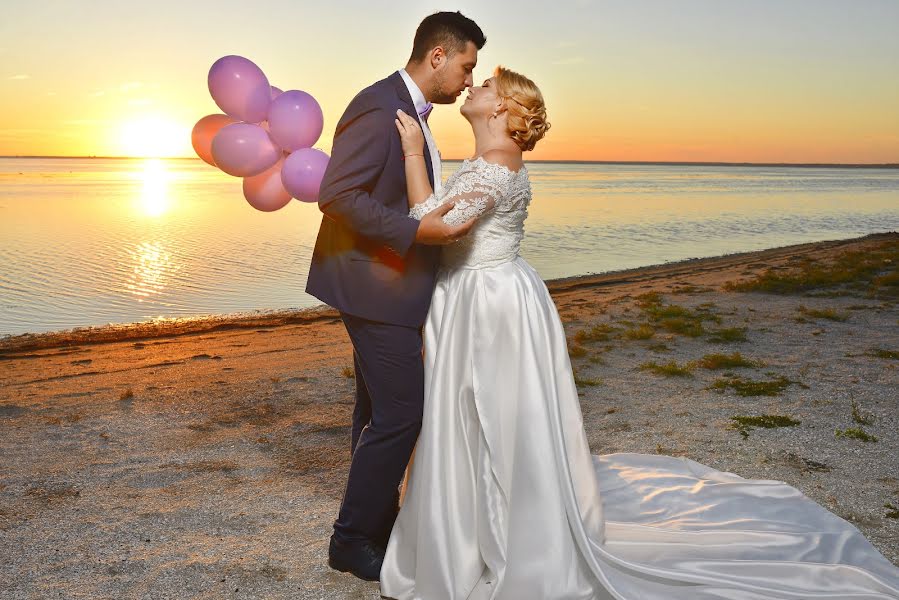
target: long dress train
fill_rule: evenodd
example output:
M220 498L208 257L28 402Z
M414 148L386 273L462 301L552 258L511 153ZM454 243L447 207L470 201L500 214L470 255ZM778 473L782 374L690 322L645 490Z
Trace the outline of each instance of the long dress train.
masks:
M425 398L423 423L401 510L391 535L381 573L381 595L400 600L554 600L746 600L803 599L878 600L899 598L899 571L853 526L781 481L745 479L682 457L628 453L590 455L562 324L544 282L518 252L531 191L525 166L518 173L480 158L464 162L440 193L410 211L417 218L452 198L458 204L444 219L452 223L482 215L468 237L446 248L425 329Z

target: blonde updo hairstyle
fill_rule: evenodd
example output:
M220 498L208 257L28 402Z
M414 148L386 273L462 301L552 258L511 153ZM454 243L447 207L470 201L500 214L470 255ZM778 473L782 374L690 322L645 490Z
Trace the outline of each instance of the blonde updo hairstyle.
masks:
M522 151L531 151L550 128L547 118L543 96L534 82L520 74L499 65L495 70L494 75L496 94L503 99L503 104L508 114L507 125L509 134Z

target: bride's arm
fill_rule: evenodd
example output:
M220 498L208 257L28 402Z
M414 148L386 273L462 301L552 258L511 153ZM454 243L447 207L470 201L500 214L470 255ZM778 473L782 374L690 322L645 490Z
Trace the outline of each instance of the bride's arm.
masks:
M434 193L428 178L424 154L425 150L425 143L423 133L417 120L411 117L401 110L397 110L396 126L400 134L404 156L408 203L411 208L426 201Z

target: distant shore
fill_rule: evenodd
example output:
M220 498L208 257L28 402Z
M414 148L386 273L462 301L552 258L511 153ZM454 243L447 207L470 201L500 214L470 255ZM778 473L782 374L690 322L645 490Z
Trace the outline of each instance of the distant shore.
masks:
M527 160L526 163L537 164L597 164L620 165L695 166L756 167L826 168L892 169L899 169L899 163L788 163L752 162L696 161L626 161L604 160L576 160L555 159L551 160ZM199 157L138 157L116 156L49 156L23 155L21 156L0 156L0 159L6 158L27 159L92 159L115 160L142 160L152 158L157 158L165 160L181 160L200 161ZM467 157L442 159L447 162L460 162Z

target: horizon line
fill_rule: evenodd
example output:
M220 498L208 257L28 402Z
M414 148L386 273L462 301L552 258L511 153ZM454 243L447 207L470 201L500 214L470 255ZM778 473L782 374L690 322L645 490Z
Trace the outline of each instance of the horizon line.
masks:
M691 166L742 166L828 168L838 167L845 168L885 168L894 169L899 168L899 163L820 163L754 162L700 161L670 161L660 160L656 161L614 160L550 159L525 160L526 163L567 164L598 164L643 165ZM60 155L0 155L0 159L13 158L33 159L37 158L54 159L97 159L136 160L156 159L163 160L190 160L203 161L199 157L183 156L150 157L136 156L61 155ZM446 162L461 162L467 158L445 158Z

